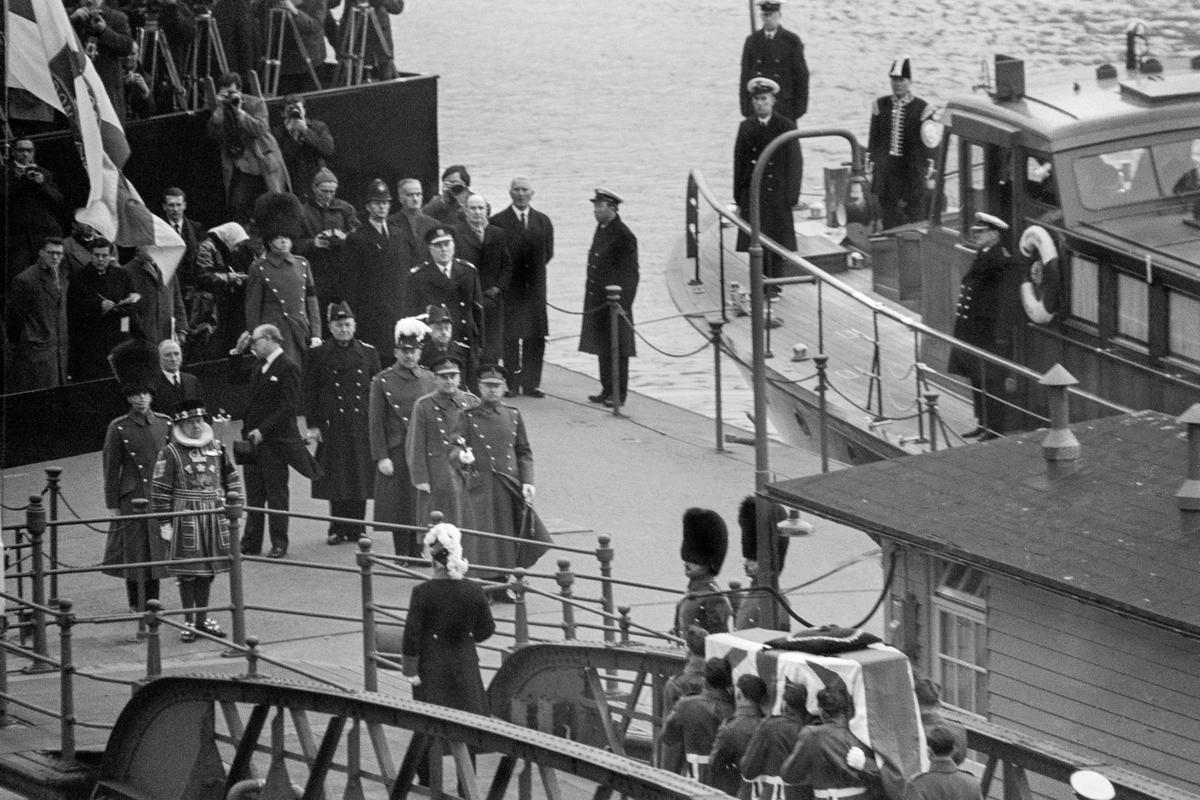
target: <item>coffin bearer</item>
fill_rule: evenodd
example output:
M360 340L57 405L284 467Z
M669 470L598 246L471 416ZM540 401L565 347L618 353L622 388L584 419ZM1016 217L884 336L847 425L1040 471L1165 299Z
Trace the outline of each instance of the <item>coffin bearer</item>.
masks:
M746 86L751 99L752 112L740 124L735 142L734 163L734 194L741 217L748 221L750 217L750 192L753 172L760 156L770 142L782 134L795 130L795 123L775 110L779 85L770 78L752 78ZM798 143L792 140L775 151L763 172L760 188L760 232L789 250L796 250L796 240L792 210L799 198L801 157ZM782 276L781 259L775 252L763 249L764 277L778 277ZM750 235L739 230L736 250L742 252L749 251ZM769 295L778 295L779 286L768 287Z
M151 500L153 472L160 448L166 443L171 421L168 416L151 411L152 386L157 366L157 355L152 345L139 340L127 340L113 349L110 359L121 393L129 401L130 411L109 423L102 454L106 508L112 516L135 514L134 500ZM145 611L145 601L159 598L160 580L170 575L165 566L122 568L121 565L167 560L167 545L158 534L158 527L148 525L146 520L114 520L109 527L103 560L105 574L124 578L129 608L134 614Z
M680 555L688 582L685 597L677 604L675 631L677 635L687 631L694 624L711 633L722 633L728 631L732 607L715 580L724 562L728 545L728 534L725 522L717 512L701 508L690 508L683 514L683 531Z
M457 523L462 518L461 497L461 481L457 468L449 461L452 436L462 412L479 404L479 398L459 387L462 364L456 357L446 357L430 366L436 377L436 391L416 400L408 428L406 454L411 480L418 493L418 520L427 521L432 510L441 512L445 521Z
M748 673L740 676L734 685L735 713L721 725L716 735L710 756L710 785L732 796L749 798L749 785L743 780L739 765L754 734L764 719L763 708L768 699L768 689L766 684L759 676Z
M709 757L720 725L734 714L735 708L732 692L732 680L729 664L722 658L709 658L704 665L704 690L699 694L682 697L665 719L659 741L664 753L676 748L683 750L685 762L681 772L701 781L709 782Z
M869 172L872 176L872 189L879 203L883 229L921 220L926 212L928 194L926 179L933 169L933 154L922 140L921 129L924 122L932 119L934 111L924 100L913 95L911 89L912 72L910 59L902 58L894 61L889 71L892 93L876 99L872 106L867 153Z
M428 336L430 328L418 318L406 318L396 322L394 336L396 362L373 378L370 386L368 423L371 453L376 469L374 480L374 518L376 522L410 525L420 525L425 521L417 519L417 492L412 483L405 452L406 437L415 400L437 389L433 373L418 364L422 340ZM412 531L393 531L394 553L401 556L419 557L422 552L420 535Z
M773 787L782 787L782 796L777 788L772 795L763 794L764 800L809 800L811 793L806 787L786 786L779 777L783 764L790 755L803 728L807 725L819 723L819 719L806 711L808 692L805 684L786 681L783 691L783 705L781 714L764 720L755 731L739 764L741 772L745 779L769 784Z
M330 516L360 520L366 516L366 500L373 496L375 468L371 454L368 418L368 398L372 379L380 370L379 359L374 347L355 338L356 324L350 305L342 302L328 306L326 321L332 336L310 351L303 377L304 397L308 430L317 443L316 458L322 473L312 481L312 497L330 501ZM356 523L330 522L326 542L331 545L356 541L365 534L364 527Z
M478 406L464 410L455 426L451 449L451 463L459 464L463 477L463 527L530 540L530 545L469 535L463 550L477 569L486 573L488 567L512 568L533 566L547 548L534 543L550 543L550 537L535 510L534 462L523 419L518 409L503 402L507 376L502 366L488 365L482 368L479 379L480 401ZM492 578L502 583L507 581L507 573L499 573Z
M231 542L227 518L222 508L228 492L242 493L242 486L238 474L222 443L215 438L204 407L197 401L186 401L174 412L169 444L160 451L154 471L152 510L158 513L189 511L195 514L164 519L159 526L162 539L170 544L169 556L173 561L206 558L213 560L173 565L167 569L178 578L182 607L193 611L187 614L188 629L181 631L180 640L189 643L197 638L196 629L220 638L226 634L204 610L209 604L211 586L216 574L228 571Z
M590 402L612 406L615 397L625 404L628 387L629 357L637 355L633 327L633 306L639 279L638 248L636 237L619 216L620 196L605 188L596 188L591 200L597 225L589 251L579 351L598 356L601 392L587 397ZM621 290L620 305L627 320L618 320L618 375L612 375L611 331L606 286L617 285Z
M821 713L821 724L803 728L791 756L784 762L780 775L785 783L810 787L817 800L867 799L871 788L879 783L879 770L872 750L851 733L848 726L850 712L845 692L825 687L817 692L817 703Z
M753 96L748 87L752 79L758 77L769 78L778 85L775 110L786 119L795 122L806 114L808 103L809 73L804 53L804 46L799 36L781 26L782 0L764 0L758 3L763 26L746 38L743 49L739 87L741 115L747 118L754 113ZM798 162L796 168L798 184L802 178L803 162L798 143L796 149Z

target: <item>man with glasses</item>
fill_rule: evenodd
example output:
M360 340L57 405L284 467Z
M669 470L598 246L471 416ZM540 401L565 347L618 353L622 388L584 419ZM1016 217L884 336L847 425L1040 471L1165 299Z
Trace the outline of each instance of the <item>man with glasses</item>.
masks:
M444 305L449 312L455 333L473 355L482 352L483 315L482 294L478 272L471 263L455 257L455 242L453 232L449 227L439 226L429 230L424 237L428 246L429 260L409 270L403 292L405 315L415 316L425 312L431 306ZM468 386L475 376L467 374Z
M463 411L478 406L479 400L476 396L459 388L462 364L458 358L448 357L432 365L436 386L435 391L420 398L415 402L407 431L406 456L412 484L418 490L417 521L426 522L431 511L441 511L444 521L458 524L462 518L460 477L450 459L453 432Z
M13 350L11 369L6 371L6 392L26 391L62 386L68 379L68 322L67 307L68 277L63 268L65 252L63 241L60 237L47 237L40 246L37 262L16 276L8 292L5 320L8 341Z

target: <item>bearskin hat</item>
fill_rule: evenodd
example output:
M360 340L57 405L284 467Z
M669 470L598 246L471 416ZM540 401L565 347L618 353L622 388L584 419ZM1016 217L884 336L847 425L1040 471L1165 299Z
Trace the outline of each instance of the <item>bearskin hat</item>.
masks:
M756 499L754 495L749 495L744 498L739 507L738 519L742 540L742 552L743 558L758 561L757 510ZM787 513L783 506L777 503L769 503L770 515L773 528L787 518ZM782 567L787 551L789 540L785 535L778 535L777 568Z
M728 545L728 534L726 524L718 513L708 509L690 508L685 511L683 519L682 544L680 554L682 560L707 566L713 575L719 574L726 556Z
M114 347L108 358L122 396L152 391L159 365L157 348L148 342L138 339L128 339Z
M302 231L302 210L300 202L294 194L283 192L266 192L255 201L254 210L254 219L256 231L265 244L279 236L288 236L294 240L300 238Z

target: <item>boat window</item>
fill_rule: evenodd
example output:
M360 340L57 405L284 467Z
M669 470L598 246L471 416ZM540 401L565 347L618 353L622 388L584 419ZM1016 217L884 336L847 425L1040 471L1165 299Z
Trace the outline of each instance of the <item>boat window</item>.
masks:
M1095 325L1099 323L1099 271L1097 262L1072 252L1069 259L1070 308L1071 316Z
M1059 207L1059 196L1057 188L1057 179L1053 172L1053 166L1049 157L1029 155L1026 161L1026 189L1029 197L1033 202L1046 206Z
M1157 179L1153 173L1148 147L1139 147L1084 157L1074 161L1074 171L1081 203L1088 209L1097 210L1159 198Z
M976 569L958 564L945 564L943 577L932 599L933 625L933 641L935 652L935 678L942 686L944 702L953 707L982 716L987 713L988 657L986 614L987 577Z
M958 179L959 169L959 155L958 140L957 136L951 136L949 145L946 149L946 160L944 168L942 207L943 213L950 215L960 214L962 201Z
M1171 194L1176 195L1200 191L1200 138L1191 138L1152 146L1155 162L1158 169L1160 185Z
M1169 329L1168 340L1168 351L1170 355L1184 358L1200 363L1200 299L1174 290L1168 290L1167 297Z
M1143 343L1148 340L1149 325L1148 318L1148 306L1149 298L1148 287L1142 278L1122 273L1117 273L1117 335Z

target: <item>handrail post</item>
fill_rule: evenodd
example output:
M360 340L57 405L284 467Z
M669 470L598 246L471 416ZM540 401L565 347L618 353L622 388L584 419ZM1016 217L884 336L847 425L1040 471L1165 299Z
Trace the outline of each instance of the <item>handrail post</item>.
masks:
M631 609L630 606L621 606L618 610L620 617L619 621L621 634L620 641L622 645L628 645L630 642L630 628L631 624L630 613Z
M373 594L373 579L372 540L364 536L357 541L359 552L355 555L361 576L361 597L363 620L363 660L364 690L372 692L378 691L378 678L376 657L377 649L377 633Z
M44 535L46 528L46 513L40 494L29 497L29 503L26 513L26 528L30 534L31 551L31 599L34 606L32 610L34 652L41 656L49 656L46 631L46 616L43 609L46 605L44 554L42 550ZM22 671L29 673L50 671L51 667L40 661L34 661Z
M823 473L829 473L828 430L827 394L827 379L826 375L828 356L822 353L814 356L813 360L816 367L818 379L819 423L821 467Z
M930 452L936 452L938 449L937 425L938 415L937 402L939 398L939 394L934 392L926 392L923 396L926 406L929 419L929 433L928 437Z
M728 598L730 602L731 610L731 618L736 621L741 606L745 599L745 595L741 592L742 584L739 580L731 580L729 583L729 593Z
M75 760L75 713L73 689L73 649L72 642L75 617L72 611L72 602L67 599L61 599L58 606L57 622L60 628L60 711L61 717L60 740L61 760L69 764Z
M612 392L612 416L621 417L621 394L622 388L620 378L620 317L621 309L620 302L622 289L619 285L606 285L605 289L609 307L610 325L610 343L611 377L610 388Z
M227 518L230 541L230 588L232 631L232 643L239 645L245 645L246 627L243 566L239 528L244 509L241 496L236 492L228 492L225 499L225 513ZM234 657L241 654L235 649L229 649L222 654L228 657Z
M719 218L717 223L718 233L718 266L720 289L721 318L723 322L728 322L728 299L726 295L727 290L725 264L724 233L725 223L724 218Z
M147 600L146 591L146 573L145 568L138 568L135 578L137 588L134 612L137 614L137 626L136 639L140 640L146 637L144 612ZM131 505L133 514L140 515L149 513L149 500L142 498L137 498L132 501ZM134 523L118 523L136 525L143 524L149 526L149 521L144 520ZM147 535L157 535L155 531Z
M710 319L708 323L710 327L711 341L713 346L714 366L715 428L716 450L719 454L726 451L723 445L722 377L721 372L721 352L723 320L714 320Z
M573 585L576 578L571 570L571 562L566 558L557 560L558 571L555 575L555 579L560 588L560 596L564 598L562 605L563 625L564 636L567 641L576 639L576 631L573 605L570 601L573 596Z
M47 480L47 492L49 496L49 506L48 511L49 527L48 525L51 570L56 570L58 565L58 527L55 523L58 519L58 505L61 489L60 481L63 468L56 466L44 468ZM50 576L50 591L49 596L51 605L56 605L58 596L58 575L53 572Z
M700 275L699 234L698 218L699 214L699 202L698 191L694 175L689 172L685 202L685 220L687 256L694 259L694 276L688 281L688 286L698 286L703 284Z
M604 638L607 643L613 643L615 634L610 616L613 612L614 605L612 580L612 563L614 556L614 551L611 545L611 537L602 534L597 537L599 545L595 552L599 565L601 576L601 596L602 610L606 613L603 620L604 628Z
M146 679L148 680L156 678L161 675L161 621L160 614L162 607L161 601L154 599L146 603L145 622L147 633Z
M915 368L914 372L915 386L918 405L919 406L922 389L925 383L924 374L924 366L920 359L919 333L915 330L913 332L913 355ZM918 431L918 437L915 443L924 443L927 441L924 427L925 422L925 418L923 414L917 413Z
M250 679L255 679L259 678L258 667L259 660L257 648L259 644L259 637L249 634L246 638L246 647L245 656L247 664L247 671L244 677Z
M525 595L526 595L526 573L524 569L518 568L512 573L508 588L513 592L514 612L514 649L529 645L529 626Z

